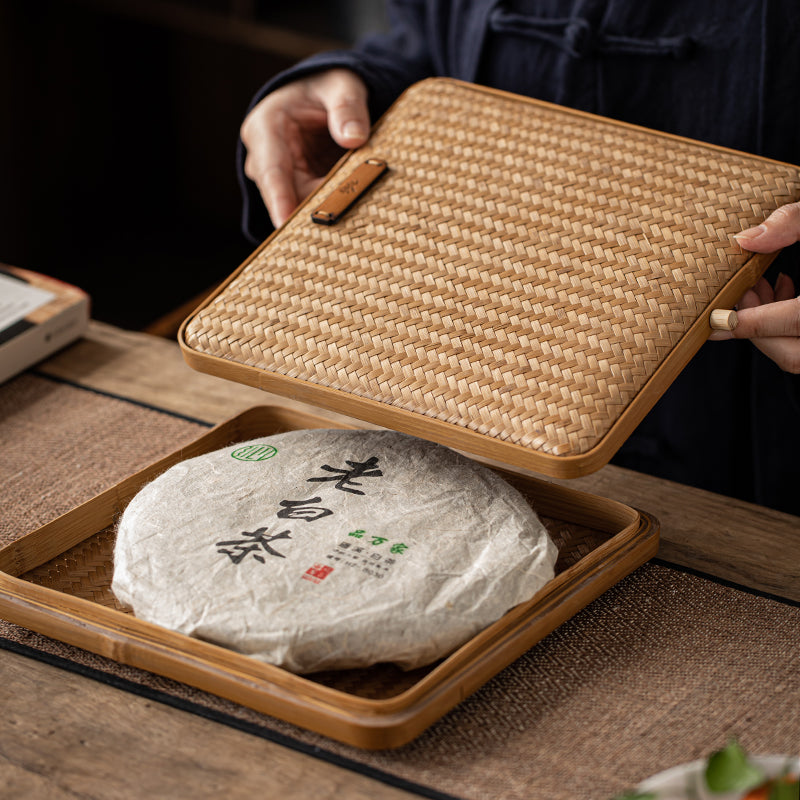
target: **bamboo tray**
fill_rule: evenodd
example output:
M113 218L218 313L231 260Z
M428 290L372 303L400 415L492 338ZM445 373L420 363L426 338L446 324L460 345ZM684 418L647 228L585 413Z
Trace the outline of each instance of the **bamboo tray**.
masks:
M732 235L757 223L781 204L800 200L800 173L796 167L450 79L436 78L412 86L377 123L367 144L345 156L322 184L184 325L179 337L186 361L194 368L505 463L564 479L587 474L607 463L708 337L712 310L730 308L762 274L774 256L746 253Z
M176 462L237 442L297 428L332 427L329 420L280 408L256 407L214 428L188 446L155 463L57 519L0 550L0 615L14 623L129 665L172 678L348 744L371 749L397 747L409 741L575 613L657 552L659 527L652 517L622 504L503 470L499 471L529 499L560 548L555 578L529 601L513 609L445 659L431 666L405 673L390 665L301 676L137 619L118 604L110 591L115 520L142 486Z

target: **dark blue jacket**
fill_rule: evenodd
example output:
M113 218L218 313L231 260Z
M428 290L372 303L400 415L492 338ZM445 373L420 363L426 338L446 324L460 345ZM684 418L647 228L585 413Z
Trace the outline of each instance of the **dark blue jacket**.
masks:
M394 0L389 5L391 32L367 38L352 50L319 54L271 80L252 101L294 78L330 67L348 67L360 75L369 88L370 111L375 120L408 85L430 75L449 76L523 94L664 131L800 164L800 129L795 120L800 103L800 6L793 0ZM622 449L615 463L653 474L800 514L798 378L783 373L747 341L706 344ZM244 198L244 231L255 242L269 234L270 223L254 185L243 176L240 145L239 172ZM797 245L779 256L767 276L773 279L780 269L791 276L800 292Z

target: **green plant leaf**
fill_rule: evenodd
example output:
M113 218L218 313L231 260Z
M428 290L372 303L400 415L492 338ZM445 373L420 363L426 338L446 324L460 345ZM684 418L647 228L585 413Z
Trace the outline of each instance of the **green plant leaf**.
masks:
M769 796L769 800L799 800L800 796L800 782L792 780L793 781L778 780L772 785Z
M615 797L611 800L658 800L657 794L650 792L637 792L635 791L631 792L629 791ZM783 800L783 798L779 798L779 800Z
M736 740L731 740L725 748L712 754L708 760L705 772L706 785L710 791L720 793L738 791L746 791L757 786L763 782L765 778L763 771L748 761L746 754Z

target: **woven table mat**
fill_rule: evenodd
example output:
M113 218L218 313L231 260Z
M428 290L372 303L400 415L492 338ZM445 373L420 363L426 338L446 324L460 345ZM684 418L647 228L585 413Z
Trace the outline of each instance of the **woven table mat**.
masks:
M530 798L604 800L658 770L701 757L736 735L750 752L797 753L800 736L800 721L794 712L800 705L800 608L719 584L655 563L639 569L524 655L413 742L399 750L373 753L356 750L176 682L119 664L0 620L0 636L8 643L60 658L185 708L359 769L412 782L422 796L452 795L472 800ZM201 424L27 374L0 387L0 477L3 513L0 523L0 542L5 543L47 521L206 430Z

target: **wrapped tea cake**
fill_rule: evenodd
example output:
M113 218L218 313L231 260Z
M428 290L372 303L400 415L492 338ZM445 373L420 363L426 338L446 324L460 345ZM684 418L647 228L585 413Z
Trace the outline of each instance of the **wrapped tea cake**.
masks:
M422 665L446 655L517 604L530 598L553 576L557 551L540 520L520 494L495 473L443 446L393 431L337 430L298 430L241 443L179 463L145 486L127 507L118 527L112 590L138 617L299 672L393 662L406 669Z

